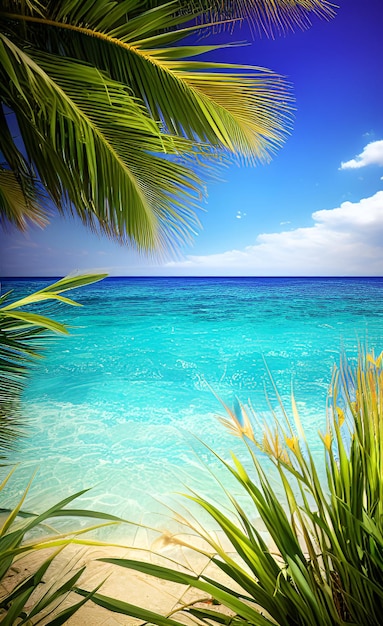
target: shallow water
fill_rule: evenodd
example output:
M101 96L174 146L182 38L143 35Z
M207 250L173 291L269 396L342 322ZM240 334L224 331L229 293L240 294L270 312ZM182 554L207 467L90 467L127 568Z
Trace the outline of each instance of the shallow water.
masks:
M240 450L240 443L226 432L215 417L224 412L213 391L232 407L236 397L246 403L249 399L264 418L270 414L265 397L265 385L270 393L271 406L276 406L265 365L269 368L287 407L292 384L308 437L318 455L322 455L318 429L324 428L326 395L333 367L342 351L355 358L359 341L380 352L382 348L383 279L201 278L125 278L106 280L72 293L85 307L60 309L58 317L73 326L71 336L52 341L24 396L24 409L29 431L11 460L22 461L7 495L10 501L22 492L34 469L40 468L30 491L28 508L52 502L84 487L95 487L81 499L81 504L147 523L163 523L152 513L160 509L157 499L169 504L173 502L172 492L186 490L181 482L218 499L222 497L208 470L212 468L227 485L229 481L217 462L193 435L198 436L227 460L230 449ZM41 280L3 281L3 291L14 287L18 296L42 287ZM206 465L196 458L196 451Z

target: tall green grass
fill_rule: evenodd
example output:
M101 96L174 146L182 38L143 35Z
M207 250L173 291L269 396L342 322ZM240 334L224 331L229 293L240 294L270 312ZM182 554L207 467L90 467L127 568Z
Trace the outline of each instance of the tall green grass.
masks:
M62 606L85 570L85 566L79 567L73 566L65 573L52 575L52 565L65 547L69 545L88 546L111 545L92 539L92 532L102 527L120 523L121 519L106 513L88 510L70 508L74 500L87 490L71 495L39 513L28 512L23 508L28 491L28 487L12 509L0 508L0 623L4 626L24 625L29 626L43 622L45 626L58 626L64 623L86 603L96 590L89 591L81 601L66 602L65 608ZM74 518L76 524L69 531L63 532L52 527L52 521L61 518ZM38 565L33 564L28 569L31 573L22 575L26 558L43 554ZM15 467L5 477L0 486L0 500L13 474ZM96 525L83 526L83 522L86 518L99 521ZM87 533L91 533L90 538L83 537Z
M85 539L84 534L105 525L120 523L121 519L105 513L80 509L67 508L84 491L73 495L38 513L28 512L23 509L28 491L28 486L17 503L11 508L0 508L0 623L4 626L41 624L55 626L65 623L89 598L95 590L85 594L85 598L62 605L84 572L85 567L69 569L66 576L62 573L58 576L52 573L60 553L67 545L107 545L92 539ZM15 447L21 433L22 415L20 407L20 398L33 365L41 355L51 333L68 334L67 326L49 317L31 311L30 306L62 303L80 307L77 302L61 294L102 279L105 275L92 274L66 277L18 300L12 302L12 291L0 295L0 460L6 458L8 451ZM59 518L75 518L75 526L68 532L57 531L52 526L52 520ZM37 566L27 561L29 574L22 575L21 571L24 557L34 557L47 549L49 556L41 557ZM13 468L0 483L0 506L4 507L4 493L12 478ZM84 517L99 521L96 526L83 528Z
M195 588L212 599L211 605L193 603L179 608L179 613L191 617L199 623L226 624L329 626L345 624L381 626L383 616L383 358L361 352L357 364L353 369L344 360L334 373L327 405L327 430L318 434L322 441L325 472L321 471L307 441L304 428L293 395L291 401L291 418L284 410L282 419L275 414L273 424L264 427L260 441L253 426L257 417L242 406L235 413L226 407L227 416L221 420L232 433L243 440L246 458L241 459L232 453L230 462L219 459L250 501L252 507L242 508L239 496L227 492L236 518L208 499L193 494L188 496L213 519L232 548L222 548L222 542L199 526L190 526L208 545L208 549L194 548L195 552L209 557L218 575L196 574L172 566L166 567L142 561L107 558L101 560ZM177 613L166 617L96 593L91 600L116 611L163 626L178 625ZM274 465L278 479L278 486L264 468L265 456ZM268 541L255 522L256 517L261 517L269 535ZM226 611L215 608L214 603L226 607ZM280 487L285 495L281 500Z

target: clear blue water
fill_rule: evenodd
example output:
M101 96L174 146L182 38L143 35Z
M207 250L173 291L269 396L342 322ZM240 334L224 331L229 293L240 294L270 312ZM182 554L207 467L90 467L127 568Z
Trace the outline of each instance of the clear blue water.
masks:
M144 523L159 523L155 513L161 508L158 500L171 505L174 491L186 491L182 483L219 498L217 486L209 474L209 468L222 477L218 464L196 439L196 434L227 460L230 449L239 450L240 443L226 432L216 418L223 410L213 391L232 407L235 397L252 404L266 420L270 414L264 390L271 390L264 359L288 408L292 383L307 435L317 453L322 454L318 428L324 429L326 395L333 367L342 351L355 358L359 341L380 352L383 347L383 279L211 278L112 278L72 293L84 306L80 308L61 308L56 316L72 325L72 335L52 341L23 398L28 434L10 460L21 462L9 494L10 499L21 493L33 471L40 468L30 491L29 508L52 502L84 487L94 487L82 500L83 505L99 508ZM35 290L45 283L40 280L3 281L3 291L13 287L18 296ZM275 396L270 395L271 406L276 406Z

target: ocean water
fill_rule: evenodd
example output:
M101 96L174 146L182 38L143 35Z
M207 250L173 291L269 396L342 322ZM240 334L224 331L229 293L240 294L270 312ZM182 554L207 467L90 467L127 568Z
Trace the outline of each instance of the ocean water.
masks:
M278 406L267 371L268 367L288 410L292 386L308 439L319 459L324 457L317 429L325 429L326 396L333 368L342 352L355 359L359 342L379 352L383 349L383 278L346 278L111 278L72 293L84 307L61 307L55 316L71 325L71 335L52 340L24 395L23 406L27 435L9 461L20 463L7 494L10 503L20 496L33 472L37 470L25 508L38 509L85 487L93 488L79 500L81 505L101 509L144 524L167 526L168 508L181 501L174 494L190 487L219 501L223 492L211 474L230 487L228 475L200 439L228 461L231 449L243 456L241 442L230 435L216 418L225 412L218 398L233 408L236 398L245 404L251 402L261 419L270 419L270 409ZM3 281L2 290L13 288L17 297L42 287L46 281L20 279Z

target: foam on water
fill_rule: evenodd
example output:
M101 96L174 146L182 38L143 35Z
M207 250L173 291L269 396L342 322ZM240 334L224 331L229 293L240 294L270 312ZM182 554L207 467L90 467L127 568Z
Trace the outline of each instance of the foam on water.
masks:
M295 393L308 436L317 454L322 455L317 429L324 428L326 394L333 366L342 350L355 357L358 341L366 341L379 352L382 348L383 279L112 279L90 286L77 294L85 308L60 310L60 318L74 326L72 336L53 341L25 394L24 403L28 435L19 445L13 460L22 461L8 494L9 502L22 492L34 469L40 469L30 491L29 508L45 505L85 487L95 487L81 498L81 505L97 508L134 520L148 522L159 509L158 499L168 503L172 492L185 490L182 483L217 498L223 496L209 474L212 469L226 485L229 479L217 462L189 433L194 433L228 460L230 448L240 453L240 442L231 437L218 422L215 415L224 412L212 390L231 406L236 396L245 403L248 399L266 418L269 410L264 393L265 385L269 387L265 360L287 406L293 380ZM38 281L18 281L11 285L20 296L42 286ZM206 465L197 460L193 447Z

